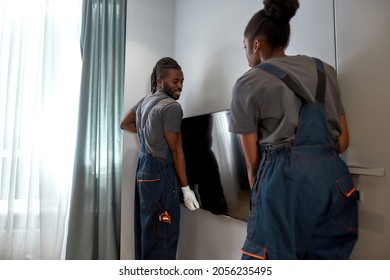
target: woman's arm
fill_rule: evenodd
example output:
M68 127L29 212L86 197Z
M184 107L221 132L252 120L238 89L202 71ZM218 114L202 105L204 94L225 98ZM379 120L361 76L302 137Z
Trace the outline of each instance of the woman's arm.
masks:
M341 122L342 132L338 139L339 145L339 150L340 154L344 152L345 152L349 145L349 134L347 122L345 114L342 114L340 118Z
M245 157L248 176L250 186L252 189L257 175L257 171L259 166L260 160L260 154L258 148L258 144L259 138L258 133L254 133L250 134L242 134L240 135L241 143Z

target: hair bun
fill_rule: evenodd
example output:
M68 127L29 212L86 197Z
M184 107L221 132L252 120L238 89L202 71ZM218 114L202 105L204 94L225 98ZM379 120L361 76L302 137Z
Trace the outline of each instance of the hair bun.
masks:
M298 0L265 0L263 1L264 7L263 9L266 16L271 19L277 21L288 23L293 16L294 16L296 12L299 7L299 3Z

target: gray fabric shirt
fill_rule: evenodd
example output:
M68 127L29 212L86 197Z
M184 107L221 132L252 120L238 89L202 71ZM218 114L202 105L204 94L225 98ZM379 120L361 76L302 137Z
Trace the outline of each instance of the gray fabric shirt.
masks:
M252 68L240 77L235 84L231 104L231 114L229 126L229 131L238 134L250 134L256 132L260 133L260 144L268 144L279 145L285 143L290 143L294 138L299 116L299 111L301 106L301 102L296 96L294 92L283 82L269 73L257 68ZM280 58L269 59L263 62L273 64L288 73L294 80L300 84L310 97L311 102L315 100L315 96L317 83L317 74L315 60L307 56L299 55ZM340 115L345 112L340 97L340 93L335 70L329 65L324 63L326 78L325 111L327 115L329 128L335 143L341 132Z
M150 110L146 120L144 128L145 144L145 151L150 154L155 158L166 159L167 153L169 152L169 148L164 136L164 132L180 132L183 113L181 106L178 102L170 97L168 97L159 102ZM132 109L136 114L138 116L137 110L141 110L141 120L145 118L145 114L146 110L156 98L167 95L165 93L157 92L153 94L149 94L139 101ZM139 128L139 121L137 118L137 127Z

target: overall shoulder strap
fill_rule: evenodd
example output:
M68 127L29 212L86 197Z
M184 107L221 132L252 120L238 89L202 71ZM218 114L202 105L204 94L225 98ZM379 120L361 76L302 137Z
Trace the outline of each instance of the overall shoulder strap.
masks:
M324 65L322 61L316 58L314 58L314 59L316 63L317 73L318 79L316 91L316 102L323 104L324 104L325 98L326 82L326 78L324 69Z
M302 102L302 104L306 104L307 103L307 99L306 94L302 87L297 83L284 71L278 67L272 64L268 63L261 63L255 67L259 68L273 75L278 78L286 84L297 96Z
M152 108L158 103L162 100L168 98L168 96L166 95L159 97L152 101L152 103L147 107L144 109L146 110L144 114L141 114L141 107L138 111L137 117L141 125L138 127L142 128L144 127L149 114Z
M307 96L304 89L296 82L284 71L278 67L272 64L268 63L261 63L255 67L259 68L273 75L283 81L297 96L302 102L304 104L308 103ZM315 58L318 79L316 91L316 102L323 104L325 97L325 90L326 82L323 63L319 59Z

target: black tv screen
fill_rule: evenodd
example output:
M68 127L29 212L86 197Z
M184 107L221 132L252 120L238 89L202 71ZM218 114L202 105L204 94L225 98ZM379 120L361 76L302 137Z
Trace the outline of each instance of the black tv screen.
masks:
M198 199L201 208L209 211L217 215L226 215L246 222L249 209L250 189L247 175L244 155L241 146L239 136L228 131L229 110L224 110L219 112L183 118L182 123L183 148L186 161L186 169L188 180L190 187L195 193Z

